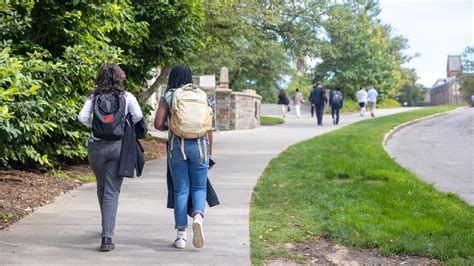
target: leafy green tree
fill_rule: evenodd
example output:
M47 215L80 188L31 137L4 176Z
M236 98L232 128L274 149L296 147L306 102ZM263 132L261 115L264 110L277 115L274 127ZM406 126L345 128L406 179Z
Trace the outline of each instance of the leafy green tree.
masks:
M202 34L205 19L203 6L201 0L175 1L161 1L133 0L133 12L136 20L148 23L149 35L137 46L131 46L123 42L121 37L114 39L114 43L118 45L130 53L133 60L123 65L128 77L128 85L138 92L139 100L144 101L147 99L157 90L158 86L164 84L173 64L180 62L188 55L198 49L203 47ZM151 79L156 78L153 84L148 85L146 81ZM159 69L162 71L150 71L153 69Z
M1 165L12 166L34 162L42 164L49 164L53 161L64 159L83 158L86 154L83 143L86 137L85 131L76 120L76 116L88 91L92 89L96 69L102 62L119 60L122 52L120 48L107 44L110 40L107 33L120 32L128 26L133 29L145 25L135 25L133 19L127 19L125 15L132 9L126 2L121 5L113 4L103 4L59 3L53 5L50 1L37 2L33 1L24 1L17 4L4 4L0 5L1 27L3 31L2 53L1 78L0 102L5 115L2 115L0 157ZM140 31L133 30L134 40L141 38Z
M299 90L303 95L305 100L307 100L310 94L314 84L311 81L311 77L310 77L306 75L301 75L293 74L289 83L286 89L286 91L288 95L292 95L296 92L296 88L300 89Z
M458 77L461 85L460 90L464 98L467 102L471 102L471 97L474 93L474 46L469 46L465 48L465 49L462 55L463 69L463 73Z
M246 22L251 14L247 13L250 9L244 4L236 4L224 5L211 2L206 4L206 23L204 29L204 38L206 47L188 58L195 74L210 74L219 73L219 69L224 66L229 69L230 86L235 90L239 91L248 88L254 89L268 101L272 101L275 97L277 83L289 70L288 58L282 46L277 42L268 38L263 32L250 23Z
M152 66L165 65L180 58L199 45L199 27L202 23L200 1L188 1L184 3L157 2L152 5L146 1L89 1L85 0L63 1L31 1L0 2L0 27L1 31L0 78L0 165L12 167L36 164L50 165L62 161L83 159L86 154L84 143L90 131L79 124L76 117L87 95L94 87L94 80L98 67L105 62L118 62L127 70L127 87L134 92L141 90L150 76ZM144 15L144 8L150 12Z
M210 1L205 3L206 23L204 30L206 47L190 58L191 65L197 74L218 73L220 67L225 66L229 68L230 82L233 89L240 90L248 87L253 88L264 97L265 102L274 102L280 81L286 76L292 74L289 67L290 59L310 55L316 55L318 50L320 25L324 10L327 5L326 1L311 1L307 2L279 0L275 1L228 1L224 3Z
M403 74L403 78L404 82L401 88L398 93L398 101L402 104L406 103L410 106L418 106L423 103L428 89L422 85L415 82L419 79L418 78L414 69L408 69L404 68L402 72Z
M471 95L474 95L474 74L470 73L472 74L463 74L459 77L460 79L460 86L461 84L460 91L462 92L463 96L463 97L467 102L471 102L472 104Z
M407 47L407 40L400 36L392 36L390 27L381 23L377 18L379 11L378 4L374 1L349 1L339 4L335 4L328 9L327 18L323 23L324 27L325 37L321 46L319 57L322 62L318 64L314 70L315 80L326 80L329 86L342 86L349 97L353 97L359 87L373 86L378 89L382 99L395 94L397 89L401 87L401 64L408 59L402 55L401 51Z
M467 46L462 54L462 62L463 72L467 73L471 73L474 72L474 46Z

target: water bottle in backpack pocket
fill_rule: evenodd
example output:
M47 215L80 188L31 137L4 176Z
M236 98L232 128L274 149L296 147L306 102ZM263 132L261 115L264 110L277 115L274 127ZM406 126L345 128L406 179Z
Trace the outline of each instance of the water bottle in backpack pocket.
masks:
M125 98L122 94L113 93L115 94L97 94L94 99L93 112L92 129L94 137L105 140L119 140L124 136L125 130L125 107L126 103Z

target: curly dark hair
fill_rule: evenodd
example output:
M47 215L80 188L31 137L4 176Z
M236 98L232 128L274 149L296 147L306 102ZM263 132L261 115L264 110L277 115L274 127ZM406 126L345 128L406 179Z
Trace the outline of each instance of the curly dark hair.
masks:
M97 76L95 80L96 88L91 94L94 95L104 93L108 94L117 93L121 94L125 92L125 88L124 87L123 82L125 78L125 72L121 69L119 65L114 63L105 63L101 65L101 66L98 72Z

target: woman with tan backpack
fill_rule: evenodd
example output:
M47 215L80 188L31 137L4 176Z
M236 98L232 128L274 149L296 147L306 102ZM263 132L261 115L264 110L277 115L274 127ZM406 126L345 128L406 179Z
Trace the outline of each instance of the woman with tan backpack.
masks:
M168 153L168 165L171 172L173 184L175 229L177 229L177 237L174 244L176 248L185 248L187 240L187 221L188 195L192 201L192 210L191 214L193 218L192 228L194 233L193 245L200 249L204 244L203 221L207 190L206 184L208 175L209 163L212 153L212 109L209 105L206 93L192 84L192 73L190 67L183 65L176 65L171 71L168 83L168 87L160 101L154 123L156 128L162 131L169 130L167 155Z

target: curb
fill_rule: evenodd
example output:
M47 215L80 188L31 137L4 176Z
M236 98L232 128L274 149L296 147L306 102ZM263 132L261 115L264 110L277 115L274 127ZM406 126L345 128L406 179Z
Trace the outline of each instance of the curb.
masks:
M446 112L435 114L428 116L409 121L401 124L393 128L384 136L383 145L385 147L387 143L387 142L393 135L394 134L400 130L408 126L427 120L446 115L450 114L469 108L469 106L463 106Z

